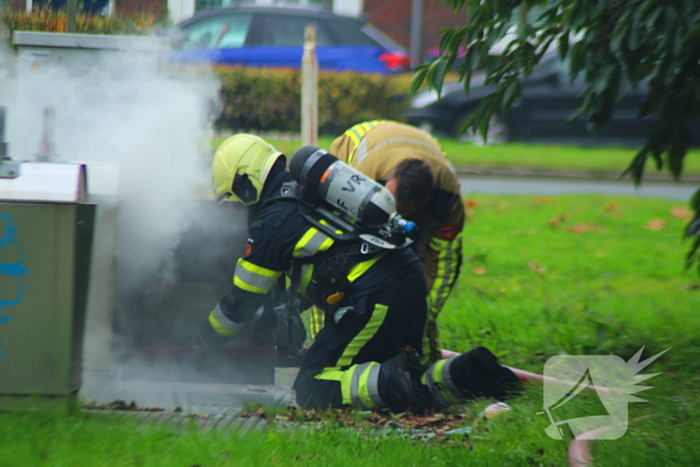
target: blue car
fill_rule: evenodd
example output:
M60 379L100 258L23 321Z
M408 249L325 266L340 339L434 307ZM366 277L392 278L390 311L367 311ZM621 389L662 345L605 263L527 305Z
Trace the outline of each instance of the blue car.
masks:
M206 62L223 65L240 65L254 67L277 67L300 68L303 50L304 30L307 25L314 25L316 29L316 52L320 70L348 71L390 74L409 70L410 60L405 51L369 24L359 19L335 15L327 12L307 9L244 6L205 11L177 25L178 50L171 58L178 63L197 63Z

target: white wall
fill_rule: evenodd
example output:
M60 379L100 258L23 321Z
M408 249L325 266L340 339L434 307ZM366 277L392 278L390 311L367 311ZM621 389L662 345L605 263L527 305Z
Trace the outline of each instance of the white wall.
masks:
M340 15L355 17L361 16L363 11L363 0L333 0L333 13Z
M168 0L167 4L170 17L174 25L193 16L195 12L195 0Z

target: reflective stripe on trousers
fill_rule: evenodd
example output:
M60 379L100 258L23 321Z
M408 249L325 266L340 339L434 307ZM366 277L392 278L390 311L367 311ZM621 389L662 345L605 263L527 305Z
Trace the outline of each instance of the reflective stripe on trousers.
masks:
M449 371L452 363L458 357L454 357L449 359L437 361L424 372L422 380L424 384L428 385L435 401L444 406L459 403L465 399L463 393L457 388L453 382Z
M456 279L458 271L458 266L462 245L461 233L451 242L436 238L432 238L430 242L430 248L438 252L437 269L437 273L430 294L432 303L431 318L436 319L439 311L442 307Z
M385 320L388 309L386 305L377 304L374 309L370 318L365 326L353 339L347 346L336 364L337 368L351 365L353 360L364 346L373 338Z
M342 400L344 404L350 405L355 408L363 410L369 410L382 409L387 406L381 399L379 395L378 384L378 379L381 366L378 362L365 362L367 363L357 364L352 366L346 370L327 369L314 378L324 380L338 381L341 385Z

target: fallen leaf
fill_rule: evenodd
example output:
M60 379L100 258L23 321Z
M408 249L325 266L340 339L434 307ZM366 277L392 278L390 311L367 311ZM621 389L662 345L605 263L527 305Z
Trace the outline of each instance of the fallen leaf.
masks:
M563 222L567 222L571 220L572 218L570 215L566 214L562 214L562 215L552 218L548 221L549 226L553 228L558 228L560 223Z
M543 197L537 196L533 196L533 201L544 204L552 204L553 201L552 198Z
M575 233L582 234L588 232L592 229L592 225L584 223L580 223L568 228L567 227L567 231Z
M656 231L660 230L665 227L666 223L664 220L658 219L654 219L650 221L643 227L648 229L650 230L655 231Z
M531 261L527 263L530 268L531 269L535 271L545 271L546 269L547 268L543 266L534 261Z
M486 268L484 267L477 267L473 269L473 272L478 275L482 275L486 273Z
M464 203L465 207L472 209L477 207L477 202L469 199L470 200L465 200Z
M605 211L611 214L617 214L618 212L618 207L617 203L611 202L605 205Z
M680 206L671 209L670 211L673 216L685 222L689 222L693 218L693 214L691 210L686 207Z

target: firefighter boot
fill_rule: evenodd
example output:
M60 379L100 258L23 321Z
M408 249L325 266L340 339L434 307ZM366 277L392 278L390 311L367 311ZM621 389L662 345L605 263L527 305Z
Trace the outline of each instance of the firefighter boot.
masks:
M443 406L462 402L480 397L486 397L501 400L516 394L522 390L521 383L512 371L500 365L496 356L485 347L476 347L470 351L453 358L436 362L426 371L424 377L439 405Z
M390 411L394 413L400 413L409 411L417 415L422 415L432 410L432 397L427 386L421 382L421 377L425 369L420 363L419 356L411 349L401 349L397 355L382 363L379 375L378 389L380 398L385 402Z

